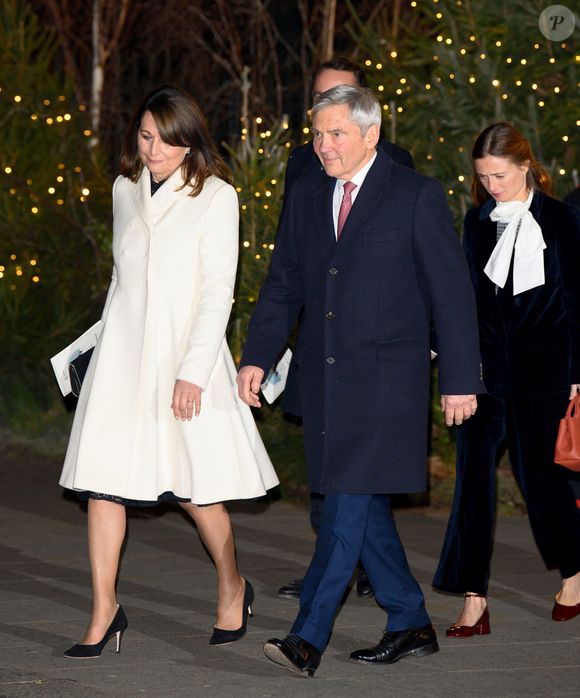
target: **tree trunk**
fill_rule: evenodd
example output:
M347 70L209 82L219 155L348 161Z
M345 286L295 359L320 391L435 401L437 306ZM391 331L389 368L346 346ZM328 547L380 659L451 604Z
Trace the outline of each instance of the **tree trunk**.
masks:
M335 18L336 18L336 0L326 0L325 4L322 35L322 48L321 63L330 60L333 54L334 50Z
M104 71L103 56L104 50L102 38L100 16L100 0L93 0L92 13L92 63L91 86L90 107L92 134L89 145L93 148L98 144L102 101L104 82Z

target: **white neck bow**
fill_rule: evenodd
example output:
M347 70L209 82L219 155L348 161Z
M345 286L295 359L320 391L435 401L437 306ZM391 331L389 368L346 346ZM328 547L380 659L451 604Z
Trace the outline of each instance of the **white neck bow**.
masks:
M513 283L513 294L515 295L544 284L545 282L543 251L546 247L541 229L529 210L534 193L533 189L525 201L498 202L490 214L490 220L507 222L508 224L493 250L483 272L499 287L504 288L508 276L512 254L514 254Z

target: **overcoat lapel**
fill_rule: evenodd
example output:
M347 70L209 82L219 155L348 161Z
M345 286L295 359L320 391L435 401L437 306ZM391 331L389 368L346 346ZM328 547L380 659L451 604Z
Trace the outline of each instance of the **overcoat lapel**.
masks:
M150 174L147 168L144 166L136 186L132 188L131 195L136 211L149 231L152 225L151 206L151 195Z
M152 220L154 226L158 224L168 210L170 210L176 200L188 195L191 190L189 186L180 189L183 183L180 166L157 191L153 197L150 197Z
M336 239L334 227L332 208L332 202L336 179L325 175L320 178L319 184L312 189L312 195L313 201L312 208L312 212L314 220L314 226L322 238L326 246L331 246L336 244Z
M133 202L138 213L148 230L152 233L155 225L159 223L164 214L170 209L176 199L188 194L187 187L181 191L177 189L182 183L181 168L177 169L157 191L152 198L151 193L150 171L144 166L136 187L132 191Z
M344 245L362 224L381 197L384 197L386 187L389 179L392 160L382 152L378 150L376 159L367 174L345 223L338 243Z

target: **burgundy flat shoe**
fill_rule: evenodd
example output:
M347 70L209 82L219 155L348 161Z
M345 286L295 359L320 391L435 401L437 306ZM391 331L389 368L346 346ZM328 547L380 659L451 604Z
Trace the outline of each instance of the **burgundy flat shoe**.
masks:
M446 629L446 637L453 637L462 638L471 637L475 635L487 635L491 633L490 626L489 613L487 607L486 607L476 624L472 626L458 625L453 625Z
M563 605L556 601L553 607L552 612L552 619L555 621L565 621L570 620L576 616L580 615L580 603L573 606Z
M487 606L486 607L478 620L473 626L459 625L455 624L446 629L446 637L451 637L462 638L471 637L475 635L487 635L491 633L489 613ZM485 598L478 594L466 593L464 597L474 597Z

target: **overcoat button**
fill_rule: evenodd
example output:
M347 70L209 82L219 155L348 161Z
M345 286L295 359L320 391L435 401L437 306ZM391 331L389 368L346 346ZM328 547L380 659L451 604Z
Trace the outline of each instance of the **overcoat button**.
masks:
M329 320L331 320L335 318L335 314L331 311L329 311L328 313L327 311L326 318Z
M335 363L335 358L331 356L330 356L326 358L326 360L327 364L331 365Z
M329 273L334 276L338 274L338 269L334 267L333 267L329 269Z

